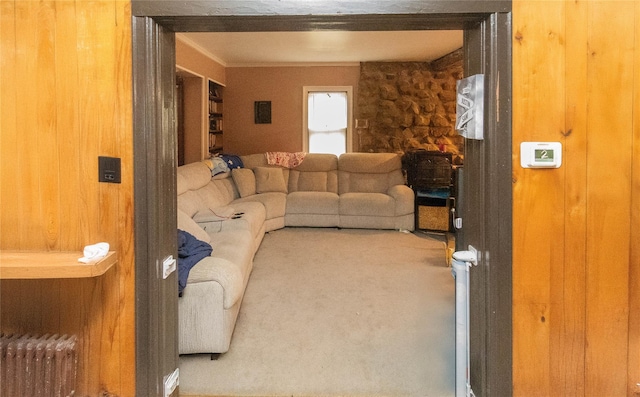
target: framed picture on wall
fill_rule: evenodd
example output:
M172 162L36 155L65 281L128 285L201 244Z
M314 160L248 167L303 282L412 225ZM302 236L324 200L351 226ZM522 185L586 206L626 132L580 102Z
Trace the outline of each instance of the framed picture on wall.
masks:
M271 101L254 101L254 124L271 124Z

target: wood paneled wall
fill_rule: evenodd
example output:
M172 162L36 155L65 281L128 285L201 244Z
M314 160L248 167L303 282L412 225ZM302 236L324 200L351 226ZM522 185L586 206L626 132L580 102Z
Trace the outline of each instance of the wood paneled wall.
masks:
M529 1L515 0L513 4L513 137L514 169L513 248L513 284L514 396L640 396L640 1ZM562 168L553 170L522 169L519 162L519 144L524 141L560 141L564 147Z
M640 1L534 1L514 0L513 9L514 267L514 394L524 396L601 396L640 395L640 250L640 33ZM90 243L107 240L118 253L118 265L100 278L82 280L4 281L0 284L0 330L7 332L70 332L81 336L80 395L97 395L101 390L120 396L135 395L133 207L130 2L126 1L25 1L0 1L0 243L2 249L77 250ZM564 146L564 165L558 170L524 170L519 165L519 144L523 141L561 141ZM97 183L97 156L121 157L123 177L120 185Z
M0 245L2 249L57 251L81 251L85 245L105 240L118 255L119 263L104 275L96 278L28 281L4 281L0 284L1 302L0 328L2 332L76 333L81 339L78 395L96 396L103 391L117 396L133 396L135 392L135 367L133 213L133 161L131 62L131 15L129 2L121 0L75 1L4 1L0 1L0 165ZM122 184L98 183L98 156L120 157L122 162Z

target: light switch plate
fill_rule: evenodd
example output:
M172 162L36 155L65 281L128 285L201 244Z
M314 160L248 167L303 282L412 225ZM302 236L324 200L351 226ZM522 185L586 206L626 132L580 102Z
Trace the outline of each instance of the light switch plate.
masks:
M98 156L99 164L99 182L114 183L121 183L121 158Z

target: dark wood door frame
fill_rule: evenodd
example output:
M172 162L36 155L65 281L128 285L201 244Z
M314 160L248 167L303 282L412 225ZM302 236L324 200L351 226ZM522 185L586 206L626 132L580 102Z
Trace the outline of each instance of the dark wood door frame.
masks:
M472 308L472 358L471 369L473 390L477 396L508 396L512 394L511 275L511 1L478 1L404 0L370 2L329 0L312 2L255 0L233 1L162 1L132 0L133 27L134 151L136 221L136 363L137 395L160 395L162 377L171 364L159 366L147 361L155 357L147 350L166 338L166 327L158 323L158 310L154 301L159 283L150 269L150 257L157 246L158 233L156 229L161 217L175 218L175 207L163 208L157 204L159 195L175 195L175 186L157 185L158 180L171 181L166 176L175 169L175 144L165 133L175 131L175 122L170 111L174 100L173 77L164 76L175 69L175 50L170 48L175 32L200 31L234 31L383 30L460 29L465 31L465 74L485 73L485 141L467 141L464 177L462 190L467 198L460 209L464 226L458 240L461 247L473 244L483 255L472 279L472 294L478 298Z
M457 249L466 250L471 244L479 251L479 265L470 269L470 316L471 384L476 396L508 396L512 394L512 198L511 81L511 13L493 13L475 28L465 30L465 70L470 74L485 73L485 121L484 141L465 140L465 162L463 174L462 199L457 209L462 219L463 227L457 239Z
M147 18L133 18L132 29L135 43L133 47L133 87L134 109L133 121L134 135L134 193L136 317L136 396L163 396L163 377L169 375L178 367L177 284L177 272L173 272L169 277L163 278L163 260L171 255L177 259L177 216L175 167L177 163L177 146L175 92L175 35Z

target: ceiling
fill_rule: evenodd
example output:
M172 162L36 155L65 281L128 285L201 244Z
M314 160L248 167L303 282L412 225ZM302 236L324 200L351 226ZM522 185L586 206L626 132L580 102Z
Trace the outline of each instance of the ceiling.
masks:
M366 62L432 61L463 47L463 30L421 30L419 31L332 31L288 32L245 32L181 33L177 34L178 39L186 42L199 49L226 67L331 64L346 64Z

